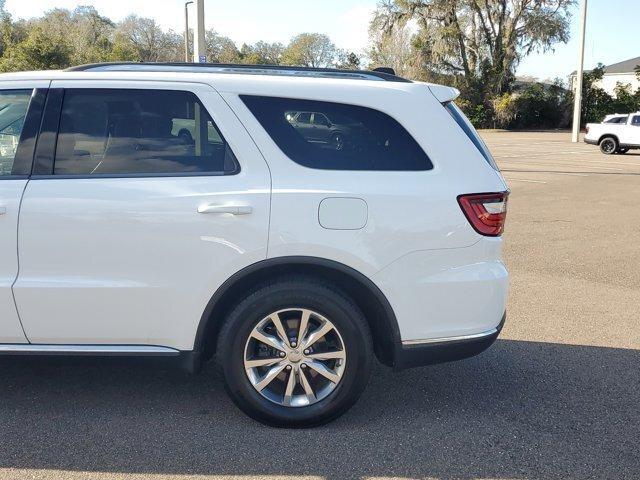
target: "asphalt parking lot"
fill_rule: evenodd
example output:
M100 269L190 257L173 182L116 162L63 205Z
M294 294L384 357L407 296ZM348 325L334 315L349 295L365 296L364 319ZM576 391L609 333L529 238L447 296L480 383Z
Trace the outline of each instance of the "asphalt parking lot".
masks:
M512 275L508 322L499 341L481 356L460 362L395 373L377 366L366 393L348 415L321 429L288 431L265 428L238 412L224 393L221 380L211 367L198 377L137 363L110 360L0 359L0 479L51 478L94 479L224 478L403 479L407 478L466 479L584 478L615 479L640 478L640 153L605 157L593 146L570 144L566 133L483 133L512 188L504 254Z

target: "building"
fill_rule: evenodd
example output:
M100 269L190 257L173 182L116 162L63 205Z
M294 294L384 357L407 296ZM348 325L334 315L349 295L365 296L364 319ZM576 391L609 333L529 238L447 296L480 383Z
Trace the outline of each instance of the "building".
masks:
M637 57L610 65L604 68L604 78L596 84L598 86L614 97L615 89L618 83L631 86L631 91L634 92L640 88L640 82L636 71L640 66L640 57ZM575 87L576 72L574 71L568 79L573 90Z

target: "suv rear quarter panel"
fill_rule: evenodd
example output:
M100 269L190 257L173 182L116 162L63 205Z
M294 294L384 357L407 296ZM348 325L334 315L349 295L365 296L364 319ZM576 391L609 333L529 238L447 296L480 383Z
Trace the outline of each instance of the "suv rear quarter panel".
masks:
M489 260L499 262L489 266L489 278L493 281L477 290L478 297L486 290L498 292L496 310L504 310L504 290L506 271L499 261L501 240L495 240L489 251L483 246L460 255L456 253L486 240L472 229L457 203L457 196L463 193L503 191L506 187L499 174L492 169L425 85L413 84L383 85L379 82L355 82L277 79L277 81L261 81L259 86L243 81L232 89L230 84L217 86L223 96L242 121L268 162L272 177L272 207L268 253L269 258L294 255L322 257L348 265L373 279L389 299L398 318L402 339L435 337L481 329L488 323L498 324L503 313L493 319L493 312L485 312L480 323L473 321L472 307L466 309L463 320L455 322L460 313L464 281L463 275L437 278L443 270L463 269L470 279L477 275L481 268L464 270L466 266ZM377 109L396 119L420 143L435 167L427 171L344 171L312 169L299 165L285 155L261 126L238 96L245 94L339 102ZM319 206L326 198L355 198L365 200L367 207L367 222L362 228L340 230L323 228L319 221ZM443 321L436 318L430 322L424 320L424 302L442 297L435 311ZM450 294L434 283L451 285L456 278L461 281ZM444 300L458 305L444 312ZM407 301L407 295L422 296L422 301ZM411 281L401 282L403 274Z

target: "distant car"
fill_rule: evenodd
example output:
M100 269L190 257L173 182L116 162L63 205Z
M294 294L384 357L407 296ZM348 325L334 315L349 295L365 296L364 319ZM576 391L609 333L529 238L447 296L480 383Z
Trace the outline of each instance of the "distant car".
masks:
M330 117L321 112L312 112L305 111L301 112L287 112L286 117L289 122L307 142L315 142L324 144L336 150L341 150L347 146L353 145L352 141L356 138L367 141L367 139L375 141L373 136L369 130L360 122L354 122L351 118L335 113Z
M586 134L584 140L587 144L599 145L601 152L605 154L624 154L633 149L640 149L640 111L632 114L626 115L616 114L607 116L602 123L591 123L586 125Z

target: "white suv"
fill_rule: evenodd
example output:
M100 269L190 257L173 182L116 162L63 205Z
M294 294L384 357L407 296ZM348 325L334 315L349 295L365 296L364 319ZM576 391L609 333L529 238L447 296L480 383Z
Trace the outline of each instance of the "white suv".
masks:
M315 426L337 417L356 401L366 385L374 355L383 364L400 369L469 357L489 347L498 335L504 322L508 275L500 257L508 189L484 143L454 103L456 89L409 81L386 73L268 67L127 63L90 65L67 70L0 75L0 352L7 354L130 355L175 357L191 370L215 355L233 401L252 418L276 426Z

